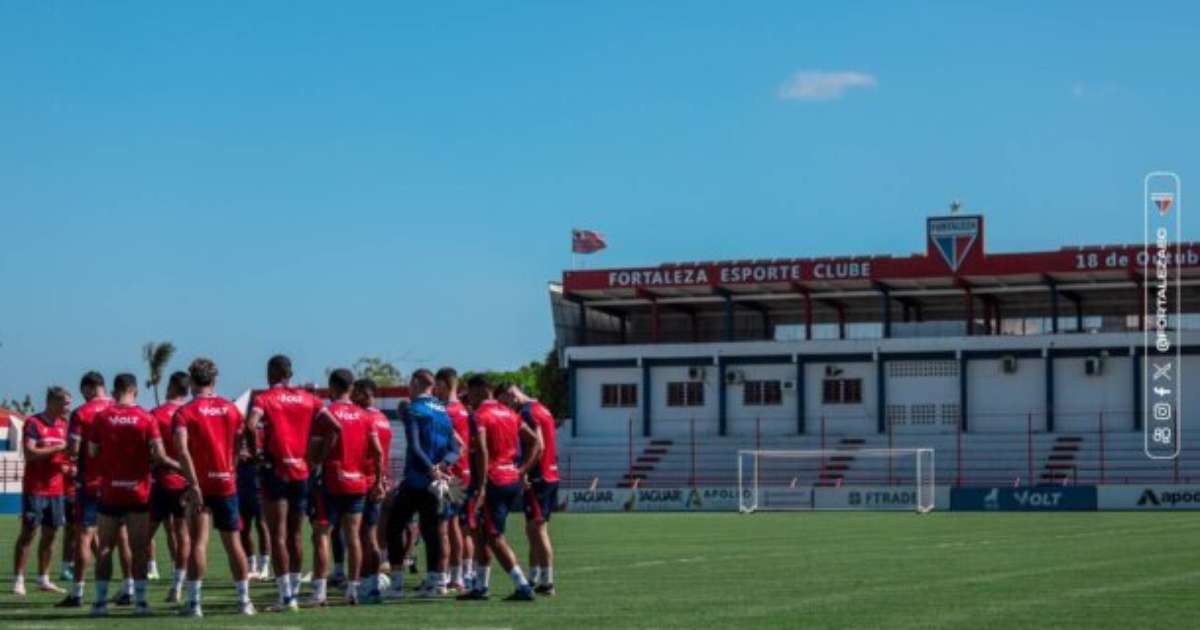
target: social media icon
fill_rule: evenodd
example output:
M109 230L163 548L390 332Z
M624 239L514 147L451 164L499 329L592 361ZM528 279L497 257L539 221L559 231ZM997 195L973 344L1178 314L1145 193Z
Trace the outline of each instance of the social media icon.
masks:
M1169 421L1172 417L1172 410L1171 405L1164 403L1156 403L1153 407L1153 415L1155 420L1160 421Z

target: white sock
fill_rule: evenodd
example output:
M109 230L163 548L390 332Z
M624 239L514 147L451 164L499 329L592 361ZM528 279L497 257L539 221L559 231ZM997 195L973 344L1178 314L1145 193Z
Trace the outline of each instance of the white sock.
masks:
M554 584L553 571L553 566L548 566L543 568L543 572L542 576L544 581L540 583L543 585L549 586Z
M22 574L14 576L14 586L24 586L25 582L25 576Z
M327 596L326 591L326 578L314 578L311 584L314 598L319 601L325 600Z
M123 585L123 593L132 596L134 593L134 580L131 578L125 578Z
M538 566L532 566L531 571L529 579L532 583L540 583L541 576L542 572L542 568Z
M476 571L476 590L488 591L490 584L490 564L488 565L483 565Z
M250 601L249 592L249 584L248 580L242 580L240 581L235 581L235 586L238 597L239 604L244 604Z
M158 568L156 560L151 560L148 562L147 573L156 573Z
M461 565L452 565L449 569L449 576L450 582L455 583L461 583L462 579L462 569Z
M249 574L255 574L259 573L258 556L250 555L248 559L249 569Z
M109 582L108 580L98 580L96 583L96 598L95 602L97 606L103 607L107 605Z
M391 590L398 592L403 590L404 570L393 570L391 573Z
M259 565L261 573L266 574L270 569L270 559L269 555L260 555Z
M296 572L297 573L288 573L287 578L290 591L290 596L294 598L299 596L300 582L300 573Z
M188 581L188 601L194 605L199 605L201 601L202 581L200 580L196 580L192 581Z
M349 588L346 594L348 599L357 601L360 585L360 581L356 580L351 580L353 581L349 581Z
M146 580L135 580L134 585L134 594L135 602L140 605L146 604Z
M292 596L291 594L290 579L285 575L276 578L276 582L278 591L279 601L281 605L287 604Z
M50 585L51 583L49 574L42 574L38 576L38 581L39 585ZM19 576L20 583L24 583L24 576Z
M181 569L175 569L173 576L172 589L177 591L181 589L186 577L186 571Z
M509 573L515 585L519 588L527 588L529 584L519 565L514 565L513 569Z
M74 583L72 587L71 594L74 597L81 600L83 598L85 589L85 584L82 580Z

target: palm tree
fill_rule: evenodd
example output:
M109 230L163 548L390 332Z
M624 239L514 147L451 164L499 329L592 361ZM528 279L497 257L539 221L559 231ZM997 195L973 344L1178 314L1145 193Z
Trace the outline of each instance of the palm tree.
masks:
M143 356L148 365L149 374L146 383L153 388L155 404L159 404L159 386L165 368L175 352L175 347L171 342L166 341L157 344L150 342L143 347Z

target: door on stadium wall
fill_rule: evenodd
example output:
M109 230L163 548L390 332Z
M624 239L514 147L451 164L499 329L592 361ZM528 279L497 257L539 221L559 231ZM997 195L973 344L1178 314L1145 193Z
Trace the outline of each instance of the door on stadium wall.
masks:
M887 392L885 411L887 423L895 434L955 433L960 420L959 389L959 363L955 360L908 360L887 362L885 372Z

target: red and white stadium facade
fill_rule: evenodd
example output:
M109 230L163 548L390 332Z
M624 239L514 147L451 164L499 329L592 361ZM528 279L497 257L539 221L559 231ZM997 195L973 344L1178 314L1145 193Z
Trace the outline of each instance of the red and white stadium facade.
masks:
M927 218L925 252L908 256L801 258L666 264L654 267L565 271L551 291L557 342L569 373L572 436L624 435L631 420L641 436L788 434L813 433L818 423L832 433L896 433L1024 431L1030 422L1039 431L1095 430L1098 420L1107 431L1141 431L1143 423L1142 348L1148 286L1143 278L1148 252L1142 245L1064 247L1053 252L987 253L983 216L959 215ZM1200 306L1200 244L1180 243L1171 246L1181 270L1182 316L1171 320L1181 330L1183 373L1191 384L1200 372L1200 338L1193 329ZM1200 387L1184 387L1183 409L1200 403Z

